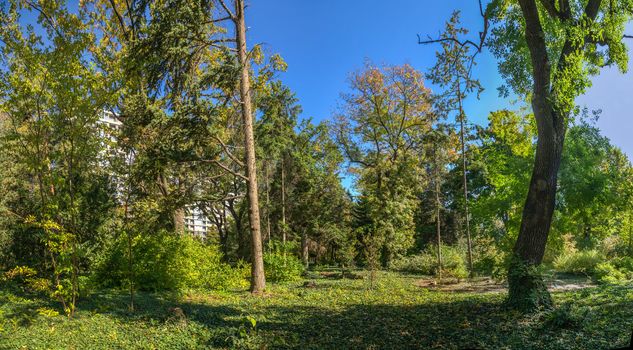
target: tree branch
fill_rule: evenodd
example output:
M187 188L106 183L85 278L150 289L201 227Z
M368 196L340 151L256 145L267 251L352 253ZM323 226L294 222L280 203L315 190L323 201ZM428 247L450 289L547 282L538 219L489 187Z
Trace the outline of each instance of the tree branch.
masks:
M228 148L228 146L218 137L214 135L213 137L218 141L230 159L235 162L238 166L243 167L244 167L244 163L238 159L232 154Z
M227 13L229 18L234 21L236 20L236 17L230 9L223 0L218 0L218 1L223 8L226 12Z
M463 41L455 37L432 39L429 35L427 40L422 40L419 34L417 35L418 39L418 44L427 44L438 43L442 42L451 41L456 43L462 47L469 45L476 49L473 59L476 55L482 51L485 45L485 41L488 33L489 27L489 20L488 15L484 9L483 5L481 0L478 1L479 6L480 14L483 20L483 30L479 34L479 43L476 43L471 40L467 40Z
M556 18L561 18L561 13L556 9L555 0L539 0L542 5L551 17Z

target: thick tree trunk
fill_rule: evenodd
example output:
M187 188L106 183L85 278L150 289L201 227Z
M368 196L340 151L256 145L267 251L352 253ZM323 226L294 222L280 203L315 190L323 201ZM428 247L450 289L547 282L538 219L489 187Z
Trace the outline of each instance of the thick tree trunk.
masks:
M525 36L531 59L533 84L532 106L537 126L538 136L534 167L523 212L521 225L518 238L514 248L514 255L508 270L509 293L508 298L509 303L519 310L528 311L540 308L551 308L552 299L541 276L536 268L542 261L554 211L557 186L557 178L561 160L566 128L566 114L556 110L554 104L555 98L552 94L551 65L537 3L533 0L518 0L525 22ZM569 57L575 50L575 41L566 40L558 62L558 71L564 71ZM594 18L598 9L588 5L587 12L588 18Z
M560 166L565 134L565 125L564 118L553 112L550 102L546 99L535 96L533 103L533 108L537 122L538 136L534 167L526 201L523 212L521 225L518 238L514 248L514 256L508 272L509 292L509 302L520 310L528 311L543 307L548 308L552 306L552 300L542 278L535 268L542 262L554 211L557 187L558 170Z
M185 230L185 213L184 209L180 208L176 209L172 212L172 219L173 223L174 231L177 234L183 234Z
M238 54L238 58L241 68L240 93L242 108L242 114L244 126L244 135L246 159L246 164L249 210L249 217L252 249L251 254L252 259L251 282L250 289L251 293L258 294L263 292L265 288L265 280L263 260L262 241L260 226L260 219L258 199L258 189L256 169L255 144L253 128L253 121L254 117L252 107L250 88L249 65L247 54L246 37L246 30L243 0L235 0L236 30L236 37Z

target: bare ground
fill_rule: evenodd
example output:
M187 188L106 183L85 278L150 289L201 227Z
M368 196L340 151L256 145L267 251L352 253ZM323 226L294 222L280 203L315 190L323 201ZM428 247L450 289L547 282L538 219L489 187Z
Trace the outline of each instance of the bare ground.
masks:
M469 280L458 280L453 278L445 279L440 283L435 278L426 278L420 279L414 282L416 286L429 289L446 292L468 292L485 293L497 293L507 291L507 282L498 281L488 277L482 277ZM549 290L553 292L577 290L594 286L591 280L585 277L564 275L548 277L546 281Z

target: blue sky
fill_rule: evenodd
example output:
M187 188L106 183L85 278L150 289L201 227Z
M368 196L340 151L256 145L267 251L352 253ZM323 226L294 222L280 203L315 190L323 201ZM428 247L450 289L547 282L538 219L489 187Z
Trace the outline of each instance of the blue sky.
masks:
M347 79L350 73L361 68L366 58L377 64L399 64L408 63L425 72L434 62L436 46L418 45L416 34L435 36L443 27L453 10L459 8L462 12L463 25L472 30L471 37L476 38L481 26L477 0L422 1L418 0L323 0L319 1L299 0L276 0L256 1L252 0L248 2L247 17L249 45L262 42L267 53L280 53L288 64L288 71L280 75L280 79L296 93L304 110L303 117L312 117L317 121L329 118L336 109L340 99L340 94L348 89ZM622 75L615 69L605 69L601 75L594 79L594 85L585 96L578 98L577 103L590 109L602 109L603 113L598 125L614 144L623 149L629 156L633 156L633 139L629 131L633 125L633 119L629 115L633 111L632 74ZM489 111L508 107L516 109L520 107L509 100L498 98L497 88L502 82L497 72L496 61L488 53L480 56L476 74L486 89L479 100L473 97L468 100L465 106L469 118L476 123L485 123Z

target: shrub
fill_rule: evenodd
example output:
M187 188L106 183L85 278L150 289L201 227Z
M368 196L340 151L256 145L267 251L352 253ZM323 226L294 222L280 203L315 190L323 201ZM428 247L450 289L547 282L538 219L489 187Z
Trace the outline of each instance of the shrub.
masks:
M601 283L608 284L616 284L621 283L628 280L627 274L622 271L609 262L602 262L597 265L595 271L595 276L597 280Z
M17 266L3 273L2 277L2 281L7 282L12 281L20 284L24 284L27 280L33 278L37 275L37 271L31 267L25 266Z
M572 304L566 303L559 307L543 313L542 319L543 329L563 329L576 327L580 325L586 317L588 310L586 309L575 307Z
M431 275L435 273L434 269L436 268L437 261L437 257L426 252L417 255L405 256L398 259L393 260L390 264L389 268L396 271L404 272L421 274L426 275Z
M626 256L624 257L616 258L612 260L613 265L619 269L628 272L633 273L633 258Z
M139 236L134 238L132 243L133 259L133 280L137 289L153 291L162 290L180 290L190 288L228 289L247 286L244 270L248 270L248 266L240 265L235 269L221 261L222 256L217 246L205 243L197 238L187 235L180 236L165 232L160 232L156 234ZM129 284L127 236L121 235L95 264L94 272L94 279L99 285L107 287L123 287Z
M596 267L604 258L600 252L596 250L589 250L585 251L573 251L568 253L564 253L558 256L554 261L554 266L557 271L576 274L584 274L590 276L594 274Z
M270 282L278 282L295 281L301 278L301 276L304 270L304 267L300 259L294 254L290 252L292 250L290 246L274 245L271 250L271 251L264 253L264 262L266 277Z
M51 282L47 279L38 277L36 269L26 266L17 266L3 273L0 277L0 282L6 285L10 288L17 288L23 292L37 294L49 294L51 291Z
M467 267L465 261L463 252L453 247L447 246L442 246L442 270L443 276L449 277L453 277L459 279L463 279L468 277L468 272Z
M398 271L423 274L428 275L436 275L438 271L437 258L437 248L434 246L428 246L421 254L404 257L393 261L390 265L390 269ZM442 246L442 272L444 277L454 277L460 279L468 277L468 273L463 253L457 248L449 246Z
M475 274L482 276L490 276L496 279L501 280L506 277L507 269L506 261L508 258L506 253L499 248L497 248L498 245L492 237L477 237L477 240L473 242L473 269ZM466 252L467 246L465 241L462 246Z

